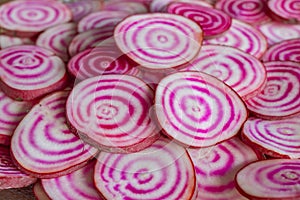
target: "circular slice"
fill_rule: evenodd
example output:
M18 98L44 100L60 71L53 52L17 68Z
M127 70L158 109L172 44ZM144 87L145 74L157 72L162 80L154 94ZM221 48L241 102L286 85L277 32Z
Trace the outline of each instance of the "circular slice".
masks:
M287 20L296 22L300 22L300 0L269 0L268 2L268 6L271 11L277 15Z
M126 18L116 26L114 33L114 37L118 46L124 54L126 54L133 60L140 64L144 68L151 70L157 70L175 68L190 61L194 57L195 57L200 49L202 40L202 29L193 21L182 16L172 14L160 13L150 13L148 14L133 15Z
M236 135L247 117L247 111L243 102L237 94L228 86L223 82L212 76L201 72L178 72L167 76L160 81L156 89L155 102L156 115L163 130L169 137L173 138L181 144L194 147L205 147L213 145Z

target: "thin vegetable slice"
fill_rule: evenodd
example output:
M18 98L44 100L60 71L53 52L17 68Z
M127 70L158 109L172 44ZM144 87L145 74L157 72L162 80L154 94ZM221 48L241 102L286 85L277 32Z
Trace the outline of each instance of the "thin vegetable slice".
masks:
M214 7L223 11L229 15L234 18L250 24L261 24L267 22L271 20L266 11L267 7L267 4L265 0L246 0L248 1L242 0L218 0Z
M266 39L262 33L257 30L252 26L248 24L238 20L232 19L232 24L229 30L222 35L218 37L210 39L205 39L202 44L214 44L231 46L238 49L242 50L258 58L260 58L264 53L267 49L267 43Z
M270 0L267 2L270 10L281 17L287 20L295 22L300 22L300 10L299 6L300 2L299 0Z
M70 21L72 16L70 10L62 3L58 1L52 0L42 0L44 1L36 0L15 0L1 5L0 10L1 19L0 23L0 27L16 35L21 35L32 36L50 27Z
M167 8L167 12L173 14L181 15L190 19L196 22L203 29L204 37L212 37L223 33L229 29L231 25L231 19L227 14L216 9L191 3L177 2L172 2Z
M64 61L67 62L69 59L68 48L73 38L77 33L77 25L74 23L68 23L64 24L61 24L54 27L48 29L39 35L37 39L36 44L38 46L43 47L52 51Z
M237 173L236 178L236 182L242 193L251 199L272 200L295 200L300 198L299 181L300 177L299 173L300 169L300 159L271 159L269 160L264 160L255 162L245 167Z
M26 174L17 169L12 160L10 154L10 148L6 147L0 145L0 190L4 189L15 188L19 188L28 186L36 182L38 180L37 179Z
M20 45L34 44L34 43L33 39L29 38L24 38L16 37L5 35L0 35L0 49L2 49L13 46Z
M202 30L194 21L178 15L162 13L153 13L151 14L147 14L133 15L128 17L117 25L114 32L114 37L118 46L124 54L126 54L133 60L140 64L144 68L152 70L170 69L171 68L177 67L190 61L194 57L195 57L200 49L202 40Z
M198 71L207 73L223 81L227 84L234 90L244 99L248 99L254 96L262 90L265 85L266 79L266 70L263 64L255 57L240 50L230 47L218 45L203 45L200 52L197 57L190 62L183 70L186 71Z
M97 28L103 28L109 26L114 26L121 21L131 13L126 12L114 11L107 11L103 10L101 11L95 12L88 15L79 21L78 26L78 32L85 32L85 31Z
M12 156L18 167L29 174L39 178L52 178L68 174L86 164L97 152L97 150L88 145L83 143L82 140L72 133L71 133L66 124L65 109L65 103L69 93L69 91L59 91L48 96L43 99L36 105L30 111L19 124L14 133L11 143L11 150Z
M145 200L176 199L184 199L186 200L195 199L195 194L197 194L197 190L195 174L192 163L185 149L166 139L162 139L157 141L147 148L140 152L131 154L114 154L101 152L97 158L97 162L95 168L94 180L97 188L106 199L120 199Z
M22 45L20 46L15 46L4 49L0 51L0 85L2 90L11 98L19 100L33 100L51 92L57 90L64 88L67 82L67 76L65 66L62 60L51 51L43 48L32 45Z
M118 2L112 1L106 1L103 6L103 10L111 11L115 11L126 12L132 14L136 14L147 13L148 11L148 7L144 4L140 2L129 1L125 2L119 1Z
M284 40L295 39L300 37L300 24L290 24L279 22L274 21L266 23L257 26L257 29L263 33L267 39L269 45L272 45L276 43L284 41Z
M244 125L242 133L244 140L248 142L257 149L266 154L272 157L287 158L300 158L300 150L299 146L300 140L300 117L291 117L291 118L279 120L265 120L257 118L249 118Z
M94 172L95 160L83 167L69 174L55 178L49 179L41 179L41 185L43 189L47 195L50 199L71 200L80 200L84 199L95 200L99 200L103 199L98 192L98 191L94 185L94 178L93 180Z
M249 110L255 115L265 119L277 119L289 117L296 115L300 113L300 63L293 62L287 61L274 61L270 62L264 62L267 72L267 82L265 88L256 96L247 100L246 103Z
M228 86L216 78L201 72L178 72L167 76L160 81L156 89L155 104L156 114L159 122L162 127L165 134L174 139L182 145L196 147L205 147L213 145L236 135L247 117L247 111L243 102L237 94Z
M25 102L16 101L10 98L4 93L0 90L0 108L1 112L0 119L0 144L7 145L11 144L10 143L11 137L12 136L15 129L19 123L27 113L32 108L33 104L33 102Z
M279 43L275 44L268 49L265 53L262 58L262 60L266 62L269 61L289 61L300 62L300 38L298 38L296 39L286 40Z
M151 108L154 94L151 88L143 81L133 76L125 75L102 75L87 79L77 84L73 89L67 102L67 115L69 123L76 129L83 140L105 151L118 152L124 153L140 151L153 143L158 137L158 129L149 114L149 109Z
M246 198L241 195L236 188L234 183L235 179L235 174L244 166L254 161L259 160L256 154L252 148L246 145L237 138L233 138L223 142L215 146L207 148L196 149L188 148L188 152L194 164L197 179L198 187L198 194L197 199L202 200L207 200L234 199L245 200Z

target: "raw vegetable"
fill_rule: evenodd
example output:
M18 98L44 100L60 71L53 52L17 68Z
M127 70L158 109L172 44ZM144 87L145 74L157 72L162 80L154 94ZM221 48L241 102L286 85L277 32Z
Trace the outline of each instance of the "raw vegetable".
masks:
M268 3L268 6L272 12L278 15L284 19L294 22L300 22L300 11L299 7L300 1L298 0L270 0L266 3Z

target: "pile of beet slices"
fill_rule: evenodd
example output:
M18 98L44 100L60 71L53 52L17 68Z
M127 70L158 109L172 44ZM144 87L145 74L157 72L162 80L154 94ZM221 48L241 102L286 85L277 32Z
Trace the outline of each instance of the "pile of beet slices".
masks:
M242 200L246 199L263 200L300 200L300 0L91 0L13 0L0 4L0 190L32 186L35 197L40 200L95 200L99 199L130 200Z

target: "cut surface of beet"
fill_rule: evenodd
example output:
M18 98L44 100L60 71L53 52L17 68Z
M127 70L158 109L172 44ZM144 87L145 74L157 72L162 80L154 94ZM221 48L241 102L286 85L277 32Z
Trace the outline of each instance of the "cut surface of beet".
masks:
M12 137L11 148L12 156L19 168L36 177L43 178L51 178L67 174L79 168L83 165L97 153L97 150L86 144L75 135L71 133L66 124L65 111L65 103L69 93L69 91L59 91L44 98L36 105L32 108L30 112L25 116L16 129Z
M195 193L197 193L197 188L195 174L191 160L186 151L183 147L179 146L172 142L165 139L160 139L147 148L139 152L131 154L114 154L103 152L99 154L95 168L94 180L97 188L106 199L116 199L149 200L172 199L177 200L184 199L186 200L195 199Z
M300 22L300 11L299 7L300 1L298 0L270 0L267 2L268 4L269 9L277 15L287 20L295 22Z
M34 41L30 38L23 38L11 36L5 35L0 35L0 49L1 49L13 46L20 45L34 44Z
M236 135L247 117L247 111L243 102L237 94L228 86L223 82L214 77L204 73L203 72L178 72L167 76L160 81L156 89L155 98L155 109L158 120L165 134L166 134L180 143L184 145L195 147L205 147L213 145Z

